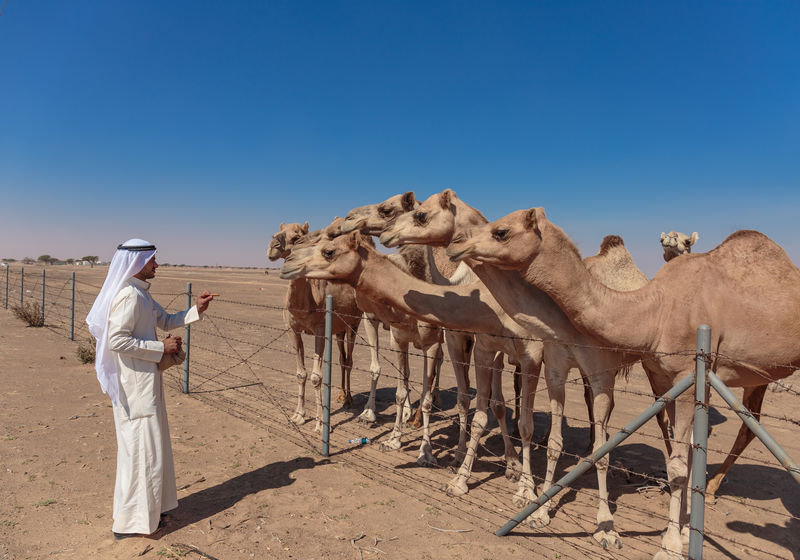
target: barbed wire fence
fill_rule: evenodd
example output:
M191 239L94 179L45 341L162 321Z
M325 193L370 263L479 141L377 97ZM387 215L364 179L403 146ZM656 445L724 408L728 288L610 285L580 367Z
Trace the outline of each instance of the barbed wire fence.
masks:
M188 395L316 454L321 446L312 421L300 426L290 421L298 395L297 375L282 306L219 297L202 321L192 325ZM444 470L418 467L415 458L422 430L405 429L401 450L388 453L375 444L353 447L346 440L366 436L377 443L391 432L395 387L404 381L398 358L385 342L386 332L381 345L381 381L378 393L379 424L366 426L355 419L365 398L360 395L353 410L331 408L331 460L344 463L365 476L463 520L469 527L494 532L518 509L511 504L516 485L506 481L502 442L490 429L479 444L478 460L469 481L469 494L449 499L441 489L452 476ZM612 558L640 558L653 555L661 542L659 536L667 521L666 506L668 494L661 432L652 429L637 432L636 443L617 450L609 466L609 504L624 546L621 550L603 551L592 541L599 499L596 477L584 476L558 499L550 525L536 530L520 525L513 545L543 555L565 558L583 558L589 555ZM84 281L80 275L46 268L48 274L5 268L3 299L5 309L34 302L41 304L45 327L81 343L93 343L84 320L103 281ZM759 548L757 556L765 558L789 558L787 550L800 550L800 499L780 499L784 507L771 503L763 505L721 491L709 509L731 519L738 515L744 528L753 515L773 530L775 545ZM432 409L431 441L440 466L452 457L458 430L458 416L454 408L456 390L448 378L442 384L442 405ZM567 428L559 462L560 472L583 461L591 425L585 416L565 410L563 416ZM628 417L652 404L654 396L644 383L618 380L615 390L616 412L608 426L609 435L622 429L619 412ZM707 523L703 532L710 551L729 557L749 550L724 523ZM786 472L767 450L754 442L740 456L750 467L775 479ZM539 441L548 422L546 413L534 412L536 433L532 445L532 475L538 487L543 484L546 443ZM778 412L761 411L761 421L770 429L786 435L800 424L800 412L791 409ZM153 296L170 313L185 308L186 291L153 292ZM362 360L356 360L351 373L354 386L368 387L372 373ZM707 446L709 460L726 458L731 440ZM179 367L165 371L165 382L182 392L184 380ZM794 397L799 394L791 379L772 383L770 387ZM413 401L419 399L423 382L413 372L408 381ZM583 379L572 374L566 383L576 396L583 391ZM361 332L357 333L355 356L367 356L367 342ZM535 403L548 398L546 383L540 382L535 391ZM719 416L737 419L728 406L713 404ZM306 408L312 411L317 407L313 391L307 391ZM508 365L501 374L509 379L521 374ZM446 378L453 365L446 356L442 375ZM509 410L515 409L513 396L504 403ZM417 361L424 357L418 350L409 354ZM687 355L695 356L695 349L687 349Z

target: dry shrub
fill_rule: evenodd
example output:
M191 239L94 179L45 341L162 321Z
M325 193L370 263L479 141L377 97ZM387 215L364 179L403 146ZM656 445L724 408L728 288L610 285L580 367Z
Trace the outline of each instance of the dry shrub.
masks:
M42 327L44 324L41 308L37 301L32 303L26 303L13 306L12 309L16 317L25 322L28 326L35 327Z
M95 343L93 338L89 337L85 342L80 343L77 349L76 354L80 362L84 364L91 363L95 363Z

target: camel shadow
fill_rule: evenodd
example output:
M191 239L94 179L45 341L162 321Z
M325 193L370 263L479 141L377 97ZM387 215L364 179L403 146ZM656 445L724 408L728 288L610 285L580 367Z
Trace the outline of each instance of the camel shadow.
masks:
M795 560L800 560L800 494L788 490L796 485L791 475L781 468L764 465L742 464L735 464L717 493L719 498L733 499L747 499L755 501L766 501L778 498L787 512L784 524L780 525L763 519L754 521L732 520L725 525L732 531L751 535L780 545L791 551ZM775 509L767 505L768 510Z
M296 482L289 474L299 470L312 468L317 465L324 463L328 460L315 461L312 457L299 457L288 461L278 461L230 479L215 486L198 491L179 500L179 505L172 515L173 519L164 530L163 535L167 535L184 527L213 516L231 507L248 495L255 494L265 490L280 488Z

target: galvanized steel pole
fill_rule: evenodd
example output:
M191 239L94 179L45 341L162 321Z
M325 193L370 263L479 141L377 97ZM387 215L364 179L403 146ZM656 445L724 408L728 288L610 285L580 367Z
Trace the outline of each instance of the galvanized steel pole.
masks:
M74 340L74 325L75 303L75 273L74 270L71 274L71 300L70 323L70 340Z
M691 482L691 501L689 555L690 560L702 560L704 532L704 518L706 479L708 427L708 411L706 377L706 370L711 338L711 328L704 323L697 331L696 378L696 393L694 415Z
M733 394L727 387L714 373L709 371L707 375L711 385L737 414L748 427L764 444L767 448L790 473L796 482L800 483L800 466L792 460L786 451L782 448L753 416L751 412L737 400Z
M41 320L42 326L44 325L45 315L45 270L43 267L42 274L42 280L41 303Z
M504 536L539 508L571 484L581 475L587 471L600 459L621 443L650 419L659 413L662 409L694 384L694 374L688 376L674 386L669 391L659 398L639 416L624 427L604 444L558 481L551 487L541 494L538 500L528 505L495 533L499 536Z
M183 394L188 394L189 390L189 380L190 346L190 325L187 324L185 328L185 355L184 366L183 389ZM192 287L191 282L187 282L187 289L186 308L187 310L191 309L191 305Z
M323 412L322 455L328 457L329 453L330 417L331 372L332 338L333 297L330 293L326 298L325 337L324 355L323 384Z

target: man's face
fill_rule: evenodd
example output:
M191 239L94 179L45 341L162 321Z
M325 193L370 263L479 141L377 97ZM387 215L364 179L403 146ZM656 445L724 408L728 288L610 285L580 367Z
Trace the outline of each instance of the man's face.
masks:
M155 271L158 267L155 256L153 256L142 269L138 275L141 279L148 280L155 277Z

